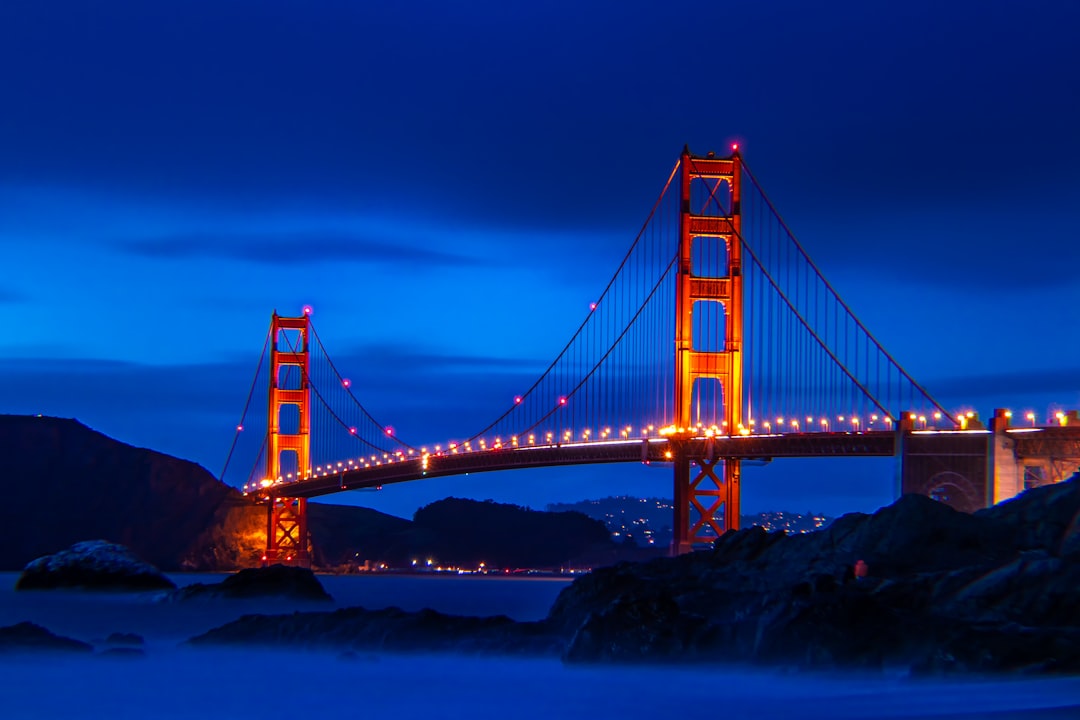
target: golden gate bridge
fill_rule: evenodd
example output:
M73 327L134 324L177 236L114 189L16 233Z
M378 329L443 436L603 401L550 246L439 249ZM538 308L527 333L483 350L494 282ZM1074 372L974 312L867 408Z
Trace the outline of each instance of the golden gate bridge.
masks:
M951 414L900 366L844 302L789 229L734 145L728 157L682 152L628 251L567 343L530 387L523 387L487 425L438 442L416 443L402 437L368 411L327 351L312 322L310 308L294 318L274 314L222 477L226 475L259 386L267 384L267 432L242 488L268 504L266 562L309 563L306 502L311 497L433 477L534 467L623 462L669 463L674 471L674 552L684 552L738 526L742 460L788 457L891 456L899 459L898 490L927 493L969 511L1022 491L1025 469L1037 466L1053 481L1075 472L1080 454L1080 424L1075 413L1059 413L1049 427L1012 428L1006 411L997 411L988 429L972 414Z

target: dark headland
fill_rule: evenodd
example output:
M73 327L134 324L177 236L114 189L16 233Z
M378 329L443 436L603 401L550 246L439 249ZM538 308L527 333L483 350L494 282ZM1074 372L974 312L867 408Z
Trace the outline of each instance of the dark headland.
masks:
M81 541L101 539L129 547L136 556L165 571L228 571L259 566L265 547L266 509L194 463L116 441L74 420L48 417L0 415L0 450L8 460L0 484L8 501L21 510L8 518L8 542L0 552L0 569L19 570L36 558L52 554ZM408 567L414 559L472 567L533 568L585 567L609 564L623 558L647 556L649 551L613 543L603 524L576 512L538 512L515 506L450 498L419 509L412 521L356 506L310 503L308 515L315 567L330 571L354 570L360 564Z

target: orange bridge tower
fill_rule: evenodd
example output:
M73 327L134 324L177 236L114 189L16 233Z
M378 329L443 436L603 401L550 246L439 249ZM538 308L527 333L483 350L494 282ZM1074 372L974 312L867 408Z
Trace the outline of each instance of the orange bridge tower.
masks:
M740 460L712 457L711 442L706 441L706 457L692 461L697 465L692 477L688 438L694 434L692 405L695 383L700 379L716 379L721 387L723 406L722 434L738 434L742 428L742 388L743 294L740 193L741 162L735 147L729 158L693 156L686 147L681 158L681 199L679 252L676 292L674 407L674 509L675 521L672 554L688 552L695 544L709 542L726 530L739 528L740 498ZM694 350L694 312L699 303L722 303L724 322L723 350ZM726 246L726 274L706 278L693 274L694 240L703 238L720 238ZM692 191L696 188L703 201L697 211L704 213L709 207L719 208L719 214L697 214L692 206Z
M293 472L298 479L311 473L310 434L311 429L309 367L310 320L306 310L302 317L279 317L276 312L272 315L269 396L266 447L266 478L272 482ZM264 564L278 563L309 566L310 558L305 498L278 497L274 493L275 486L271 485L268 510L267 543ZM290 433L281 432L283 409L290 414Z

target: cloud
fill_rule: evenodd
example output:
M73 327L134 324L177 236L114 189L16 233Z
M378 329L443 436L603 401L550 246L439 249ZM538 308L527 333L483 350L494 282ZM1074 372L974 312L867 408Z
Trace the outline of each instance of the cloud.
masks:
M458 253L368 238L360 235L340 232L298 231L294 232L198 232L163 235L139 240L127 239L115 240L111 244L118 249L132 255L153 259L168 260L192 258L213 258L276 265L287 265L348 262L370 264L462 266L481 264L483 260Z

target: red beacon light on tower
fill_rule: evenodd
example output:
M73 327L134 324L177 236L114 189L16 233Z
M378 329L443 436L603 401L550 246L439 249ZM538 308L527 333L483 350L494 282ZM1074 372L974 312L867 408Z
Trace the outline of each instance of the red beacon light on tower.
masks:
M310 305L304 305L302 309L303 315L310 316L313 312L313 307Z

